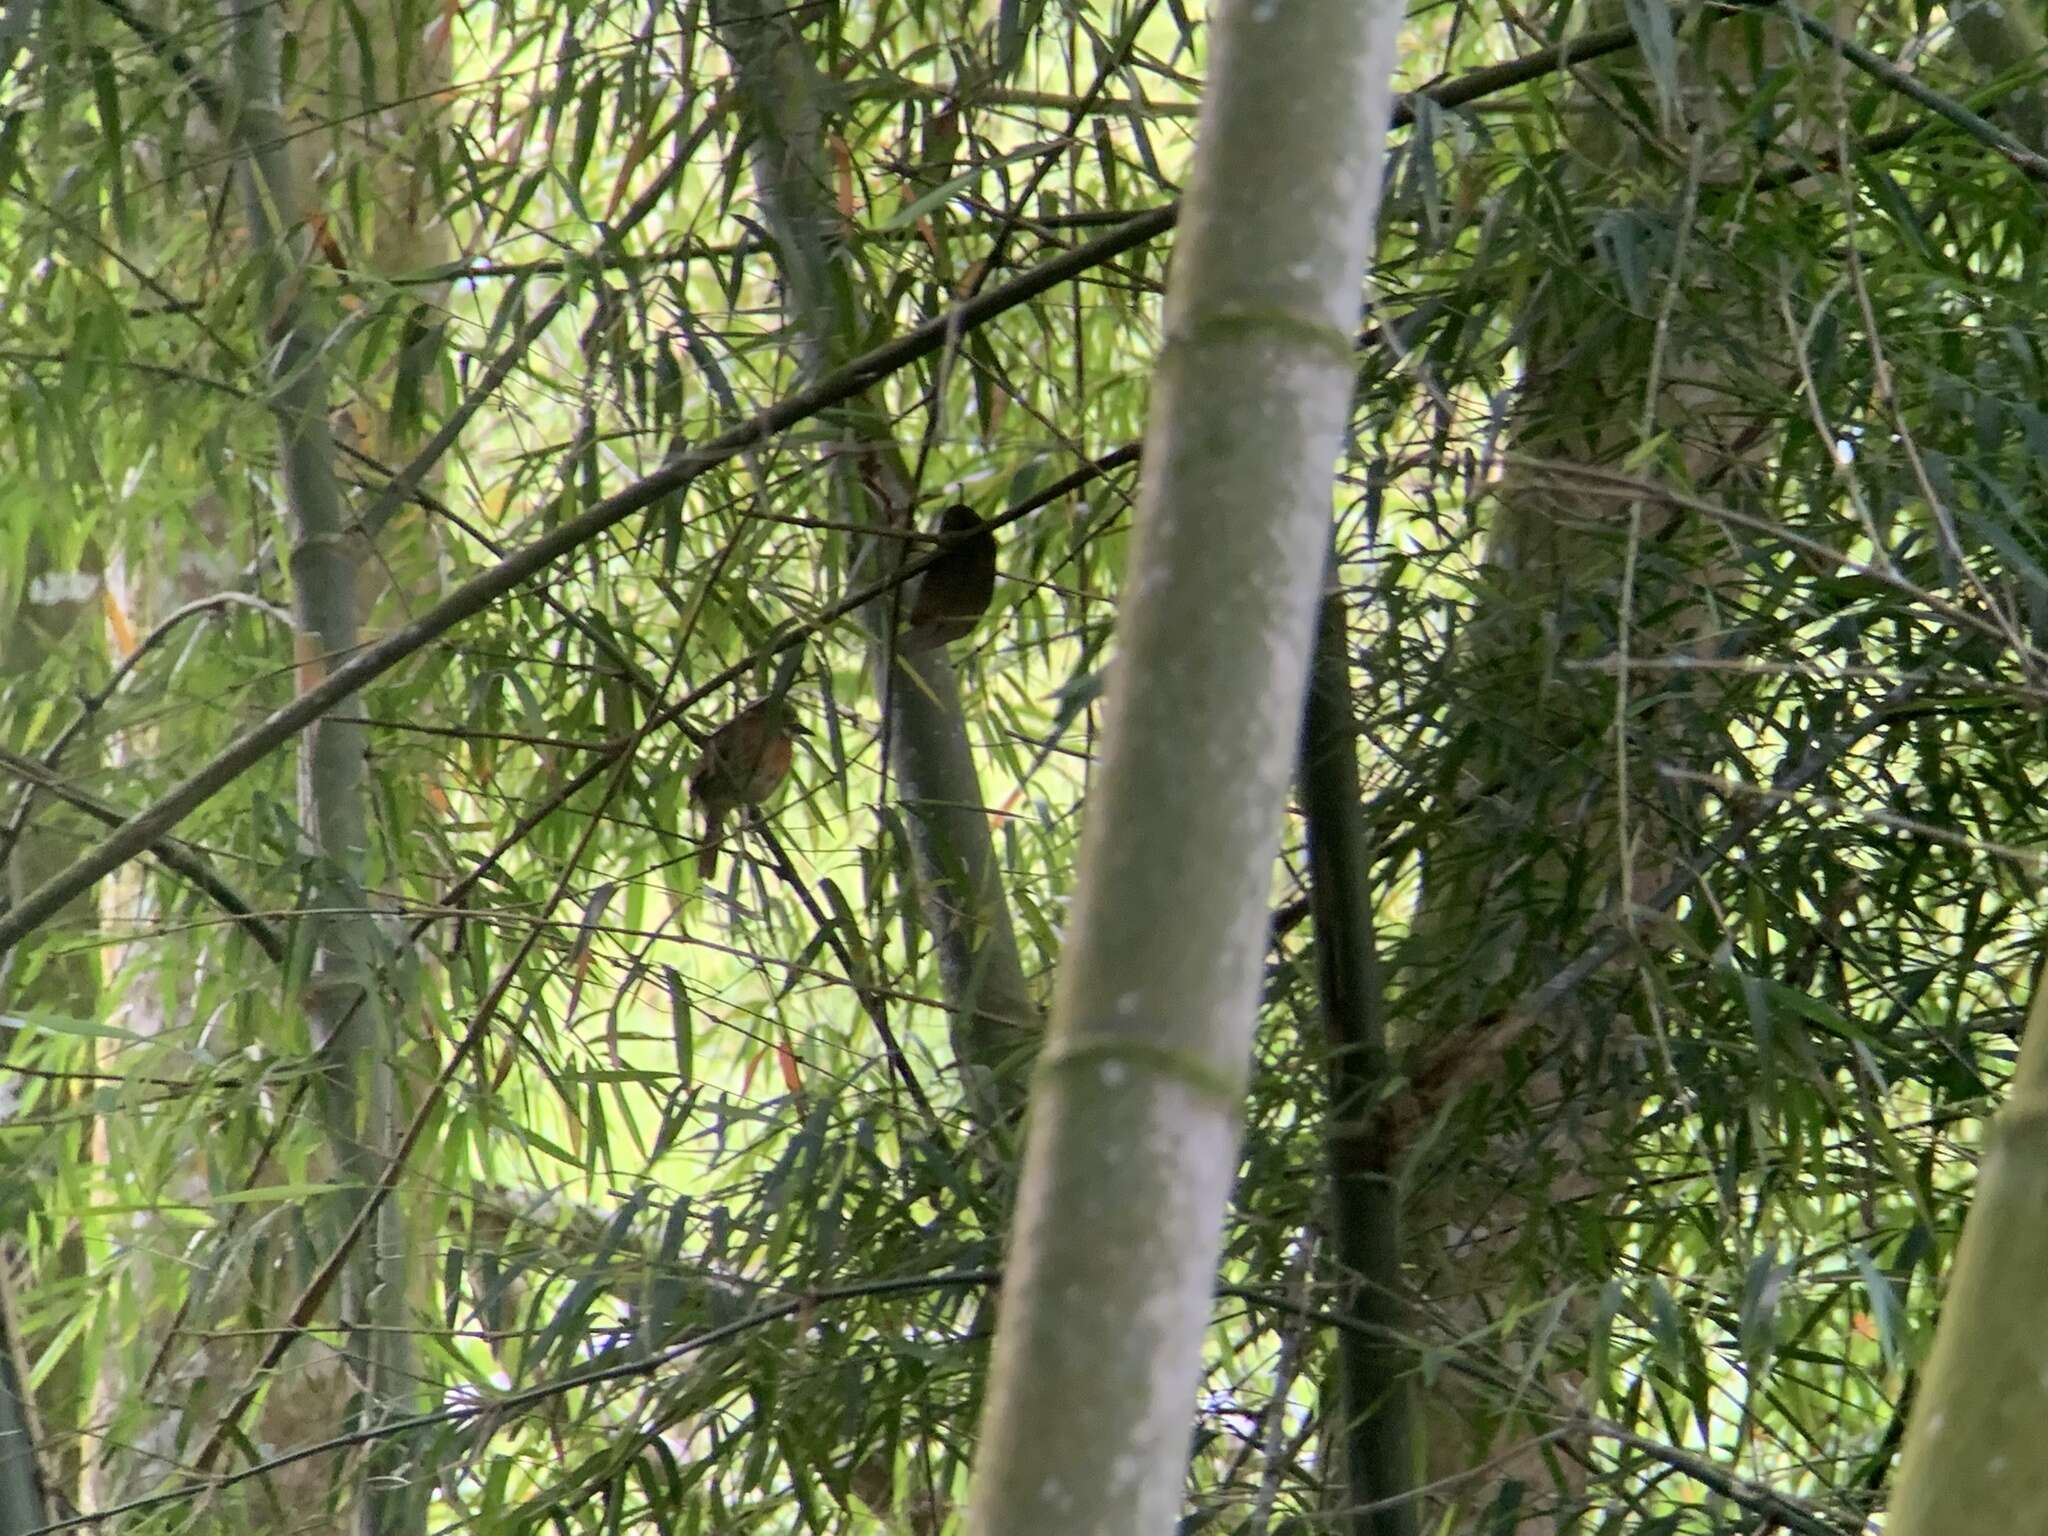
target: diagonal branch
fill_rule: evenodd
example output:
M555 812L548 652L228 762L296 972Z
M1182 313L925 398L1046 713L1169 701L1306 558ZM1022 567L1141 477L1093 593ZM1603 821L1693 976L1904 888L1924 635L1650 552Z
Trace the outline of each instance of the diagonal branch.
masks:
M237 922L270 960L282 966L286 957L285 941L249 900L218 874L186 844L166 838L152 844L146 851L166 868L189 883ZM128 817L126 811L64 781L37 761L0 746L0 767L23 781L30 791L51 796L109 827L120 827Z
M1999 154L2034 181L2048 181L2048 160L1954 99L1925 85L1908 71L1850 39L1838 35L1829 25L1786 0L1777 0L1773 7L1804 33L1835 52L1861 72L1940 117Z
M1174 225L1178 209L1164 208L1139 217L1093 242L1057 256L1002 287L939 314L708 441L521 547L459 586L439 603L335 667L326 677L242 735L163 797L27 895L0 920L0 955L7 952L89 886L144 851L255 764L337 704L618 523L689 487L700 474L849 399L940 348L966 330L977 328L1089 269L1160 236Z

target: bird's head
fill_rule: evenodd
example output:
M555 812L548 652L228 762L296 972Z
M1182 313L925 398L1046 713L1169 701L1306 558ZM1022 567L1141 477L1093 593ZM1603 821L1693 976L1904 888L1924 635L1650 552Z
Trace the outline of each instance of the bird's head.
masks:
M777 729L784 734L798 737L807 736L811 733L802 722L791 700L786 695L765 700L761 707Z

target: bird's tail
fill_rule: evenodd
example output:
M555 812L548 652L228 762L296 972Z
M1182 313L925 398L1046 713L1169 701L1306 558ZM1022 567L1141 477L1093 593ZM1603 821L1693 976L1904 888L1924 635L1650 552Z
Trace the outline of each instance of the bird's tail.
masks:
M718 814L707 814L697 854L697 872L701 882L709 882L715 874L719 849L722 841L722 828L724 817Z

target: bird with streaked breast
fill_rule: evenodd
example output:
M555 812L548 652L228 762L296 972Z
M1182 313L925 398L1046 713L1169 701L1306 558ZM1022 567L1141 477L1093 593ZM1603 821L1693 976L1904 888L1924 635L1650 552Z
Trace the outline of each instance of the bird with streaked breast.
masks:
M714 875L724 824L736 810L761 806L781 785L793 764L795 736L806 734L786 698L774 697L752 704L716 730L706 742L688 783L691 802L702 809L703 823L696 863L700 880L708 881Z

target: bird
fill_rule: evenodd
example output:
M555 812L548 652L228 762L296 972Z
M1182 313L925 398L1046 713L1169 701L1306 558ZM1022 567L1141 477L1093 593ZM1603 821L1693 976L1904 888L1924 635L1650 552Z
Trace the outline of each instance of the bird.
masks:
M703 827L696 861L700 880L708 881L714 875L724 822L735 810L761 805L775 793L790 770L794 756L793 737L807 734L785 697L770 697L747 707L715 731L706 742L689 779L690 802L702 809Z
M935 528L943 546L937 557L918 577L908 603L908 613L898 644L900 650L910 651L942 647L969 635L990 604L995 589L997 541L981 517L965 504L954 504L943 511Z

